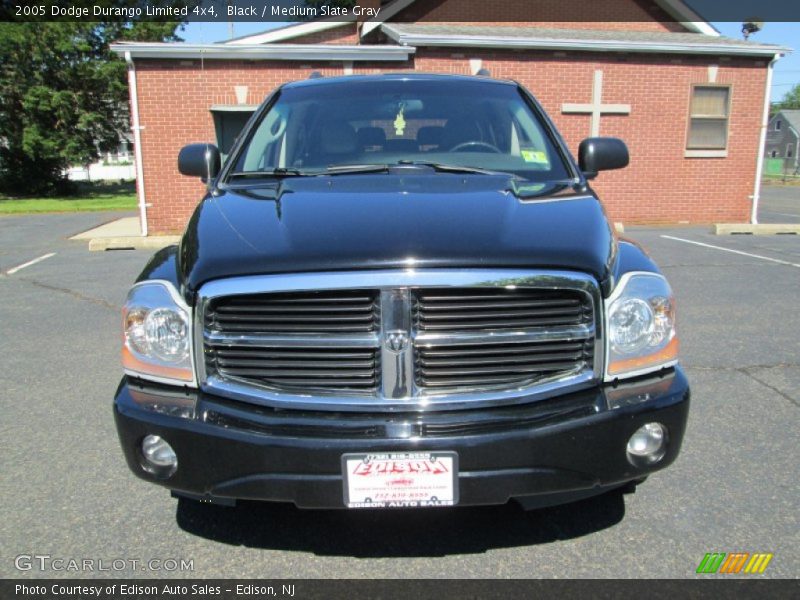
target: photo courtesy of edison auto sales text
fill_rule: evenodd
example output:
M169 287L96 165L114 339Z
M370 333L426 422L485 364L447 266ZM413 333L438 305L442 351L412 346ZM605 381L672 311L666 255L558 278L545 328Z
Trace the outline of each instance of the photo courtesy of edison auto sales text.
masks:
M16 597L94 597L101 598L114 597L173 596L179 597L192 596L219 596L224 592L220 585L203 584L196 584L186 585L175 583L147 584L76 584L59 583L44 585L19 584L13 586ZM245 585L237 584L229 589L237 595L250 596L276 596L278 591L282 597L294 597L296 587L292 584L282 586L282 590L277 590L274 586L261 586L249 584Z

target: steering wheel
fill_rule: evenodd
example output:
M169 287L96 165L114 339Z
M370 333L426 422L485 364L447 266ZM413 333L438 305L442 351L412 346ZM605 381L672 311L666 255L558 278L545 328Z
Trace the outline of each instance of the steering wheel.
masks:
M450 148L449 152L456 152L462 150L470 149L483 148L487 149L494 153L503 153L500 149L493 145L485 142L475 140L477 141L468 141L460 143ZM469 151L475 151L473 150L466 150Z

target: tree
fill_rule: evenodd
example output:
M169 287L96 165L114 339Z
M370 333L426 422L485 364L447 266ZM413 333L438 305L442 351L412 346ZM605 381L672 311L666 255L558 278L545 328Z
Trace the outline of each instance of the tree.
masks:
M791 90L786 93L781 101L776 104L777 110L792 109L800 109L800 83L797 83Z
M109 43L119 40L152 41L175 41L179 22L112 22L100 23L76 22L0 23L0 192L15 195L50 193L62 190L68 185L63 172L71 165L92 163L102 152L115 148L128 127L126 64L109 50Z

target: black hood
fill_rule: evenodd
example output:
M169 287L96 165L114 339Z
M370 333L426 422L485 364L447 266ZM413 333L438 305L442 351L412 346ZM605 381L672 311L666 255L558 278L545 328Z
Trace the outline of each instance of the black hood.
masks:
M559 185L512 191L513 183L503 176L440 174L428 175L369 174L288 179L259 188L219 191L204 200L193 215L181 245L180 270L189 295L209 280L239 275L346 270L406 268L411 261L418 268L455 267L554 268L587 272L600 281L606 280L615 250L615 239L601 205L592 192Z

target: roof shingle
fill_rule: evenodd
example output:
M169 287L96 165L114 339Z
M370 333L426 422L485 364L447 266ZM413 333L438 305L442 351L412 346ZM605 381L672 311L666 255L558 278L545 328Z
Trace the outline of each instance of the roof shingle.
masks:
M463 24L396 23L392 22L382 24L383 31L391 38L402 44L425 45L445 45L456 40L471 40L476 45L490 45L493 40L506 40L520 44L528 43L531 47L564 44L596 46L598 50L605 48L612 50L617 46L628 46L632 52L638 48L644 51L676 51L680 50L740 54L765 54L791 51L791 49L777 45L756 43L720 36L712 36L696 33L603 30L561 29L515 26L490 26Z

